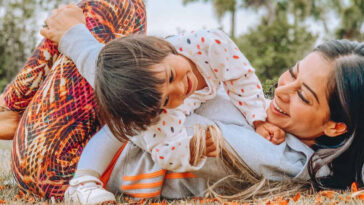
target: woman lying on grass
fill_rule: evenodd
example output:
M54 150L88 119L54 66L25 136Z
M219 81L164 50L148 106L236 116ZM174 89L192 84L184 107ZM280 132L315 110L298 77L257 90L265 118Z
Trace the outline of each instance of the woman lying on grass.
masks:
M278 146L272 144L258 136L245 138L252 133L242 118L221 115L215 116L207 110L214 110L214 106L202 109L201 113L205 113L212 121L213 126L208 128L210 134L221 137L220 130L225 139L227 149L223 147L224 152L236 153L242 166L244 161L256 174L275 180L282 180L286 178L294 178L306 180L311 179L325 187L344 188L356 181L362 184L361 172L363 163L361 146L363 142L361 138L362 132L359 124L362 110L360 103L362 99L360 89L364 87L362 79L363 45L346 41L334 41L320 46L295 66L280 77L274 98L267 110L267 121L296 136L286 135L287 141ZM67 120L42 114L39 119L46 122L53 121L64 128L57 130L53 139L57 147L45 142L52 136L39 135L41 130L37 129L38 135L34 135L34 124L27 122L27 118L33 120L35 114L26 110L29 114L24 114L17 134L23 137L15 137L13 160L13 168L18 181L23 189L44 196L61 196L71 176L61 172L73 173L74 165L69 171L66 163L78 161L71 156L80 156L73 147L83 147L73 138L64 138L63 135L76 136L83 132L73 132L73 122L87 121L80 111L72 119L62 112ZM115 180L108 183L107 187L113 191L120 191L137 197L160 196L175 198L201 194L206 187L198 185L197 179L203 185L208 178L218 179L226 176L226 172L212 169L207 162L195 175L184 175L180 178L162 171L147 157L143 157L147 162L139 162L124 158L131 153L140 152L147 156L142 150L128 151L132 145L127 143L116 162L115 167L109 171ZM67 81L58 80L50 75L46 79L38 96L48 101L48 105L62 106L71 113L78 110L71 110L77 106L66 95L70 91L66 85ZM135 182L136 176L144 176L149 173L161 173L160 177L170 180L154 187L139 187L128 182ZM23 153L38 153L43 148L54 151L46 155L37 155L42 158L53 160L51 164L57 169L47 166L46 172L38 168L48 164L48 160L30 158ZM75 70L65 73L63 69L51 69L55 73L60 72L67 79ZM236 163L227 163L233 166L227 168L229 172L236 171ZM124 172L116 171L118 161L122 164ZM54 103L63 99L68 99L71 103L66 104ZM80 81L80 77L69 79L77 85ZM43 111L34 104L30 109ZM65 149L73 155L60 154ZM175 180L188 180L183 183L177 183ZM33 130L33 134L21 130ZM124 166L131 168L137 172L132 172ZM60 65L61 61L56 61L55 66ZM185 192L179 192L180 189L189 190ZM80 87L85 85L81 79ZM44 176L53 176L44 180ZM196 174L203 178L195 178ZM48 174L43 176L40 171ZM149 168L145 169L145 163ZM237 123L233 120L239 119ZM154 188L158 190L149 190Z

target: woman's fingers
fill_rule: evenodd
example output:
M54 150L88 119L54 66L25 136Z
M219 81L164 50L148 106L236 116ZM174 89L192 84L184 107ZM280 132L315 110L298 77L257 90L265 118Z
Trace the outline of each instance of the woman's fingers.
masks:
M47 29L49 28L43 28L40 30L40 34L44 37L53 41L53 37L52 33Z
M58 9L59 11L65 8L68 8L69 5L67 4L68 5L64 4L62 4L58 7L57 11Z
M85 18L83 14L83 10L75 5L73 4L69 4L71 5L66 5L62 6L58 9L53 11L51 16L46 19L45 23L45 27L41 31L41 35L57 43L60 41L63 36L69 29L75 25L80 24L85 24Z

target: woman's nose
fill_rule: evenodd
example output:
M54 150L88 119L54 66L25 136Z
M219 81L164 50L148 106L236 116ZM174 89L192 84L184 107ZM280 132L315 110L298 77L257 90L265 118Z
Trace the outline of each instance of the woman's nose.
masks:
M285 103L289 103L290 99L290 95L292 92L291 93L292 86L290 89L290 86L286 84L285 85L281 85L276 88L275 91L275 96L279 98L279 99Z

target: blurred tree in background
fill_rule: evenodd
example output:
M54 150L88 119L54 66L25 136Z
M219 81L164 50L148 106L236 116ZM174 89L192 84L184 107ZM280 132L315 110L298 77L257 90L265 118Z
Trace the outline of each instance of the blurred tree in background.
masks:
M233 39L235 39L235 29L236 25L235 21L236 17L236 11L237 11L239 7L238 0L183 0L183 4L186 5L190 3L201 1L206 2L210 2L212 3L217 17L220 22L221 20L221 19L224 15L229 13L230 15L230 25L231 23L230 37Z
M41 25L37 25L37 18L46 13L51 9L55 8L58 4L66 1L60 0L0 0L0 93L4 88L13 78L22 67L26 60L30 55L36 44L37 40L37 36Z
M310 28L314 24L322 28L324 33L322 38L326 40L334 38L345 38L360 41L364 40L363 28L364 16L364 0L253 0L181 0L185 6L195 2L203 2L212 4L217 18L221 20L225 15L229 15L231 27L230 35L251 62L256 69L258 75L264 84L272 84L282 71L292 66L300 59L311 50L317 41L318 37ZM0 0L0 92L21 68L35 46L40 26L37 19L42 18L60 3L66 3L71 0ZM245 22L236 22L236 12L243 9L257 11L262 15L259 24L244 34L236 34L236 27ZM338 20L340 24L334 28L330 25L332 17Z
M184 4L200 1L213 4L217 18L221 18L228 12L233 20L235 18L235 14L238 9L248 9L256 11L263 11L259 24L250 30L246 34L235 36L235 27L245 22L236 22L231 19L231 28L230 35L255 68L258 76L263 83L266 93L270 94L269 87L274 84L281 73L288 68L295 65L297 60L302 59L308 52L312 50L318 38L309 27L315 24L321 27L324 33L323 39L327 40L335 38L345 38L360 41L364 40L364 36L361 30L364 22L364 0L348 0L346 1L338 0L240 0L183 0ZM340 22L338 28L329 28L329 18L337 18Z
M362 31L361 30L363 26L364 20L364 1L362 0L350 0L346 1L338 1L334 8L338 14L340 18L340 25L336 32L335 31L336 37L337 38L343 38L355 40L359 41L363 41L364 40L364 36Z
M308 52L312 49L317 37L310 33L303 23L308 16L306 10L308 5L302 4L298 4L300 1L286 1L274 2L276 1L270 1L275 6L269 6L275 8L274 13L270 13L262 17L260 23L257 27L253 28L246 34L242 35L238 38L236 40L237 45L251 62L256 69L256 72L263 84L267 80L271 80L278 77L283 71L292 66ZM307 2L309 1L302 0L302 2ZM291 22L288 18L292 18Z

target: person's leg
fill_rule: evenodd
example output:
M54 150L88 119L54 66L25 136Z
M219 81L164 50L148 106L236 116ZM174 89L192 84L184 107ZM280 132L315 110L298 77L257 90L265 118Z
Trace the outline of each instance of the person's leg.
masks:
M75 178L85 175L91 175L98 178L103 174L115 155L123 144L122 142L115 138L107 126L104 126L99 132L95 134L85 147L78 163L76 172L75 174Z
M21 189L40 196L62 198L69 181L73 176L80 155L87 142L99 129L101 125L97 115L96 102L92 88L80 75L72 62L67 57L62 65L55 62L53 67L30 101L21 119L14 139L12 159L12 168L16 179ZM100 42L106 42L122 34L126 35L136 31L144 32L145 19L139 18L145 16L143 0L85 0L79 4L84 10L88 27Z
M84 9L84 13L87 19L87 26L93 33L96 38L101 42L105 43L119 36L134 33L142 33L146 31L146 17L144 5L136 0L130 1L122 0L94 1L84 1L80 2L79 6ZM11 83L7 86L2 95L0 95L0 105L8 107L11 111L20 112L24 111L53 66L53 63L60 54L57 46L49 40L44 40L37 47L27 61L22 69Z
M0 139L13 139L17 127L19 122L19 119L22 113L26 108L41 84L49 73L49 71L53 64L54 57L59 56L58 47L48 40L44 40L37 47L22 69L11 83L8 85L0 96L0 126L1 124Z
M87 144L84 149L77 166L74 177L69 182L70 185L65 192L64 199L66 203L85 204L95 204L112 203L116 201L114 194L103 188L104 186L100 178L103 173L104 173L114 157L123 145L123 143L117 139L116 139L107 126L104 126L100 131L95 134Z
M17 75L13 81L7 86L3 93L0 97L0 101L3 101L4 106L8 107L11 111L18 112L23 112L26 108L30 102L40 86L47 76L53 64L54 58L59 56L58 48L55 44L48 40L43 40L40 44L34 51L30 58L29 57L23 68Z

